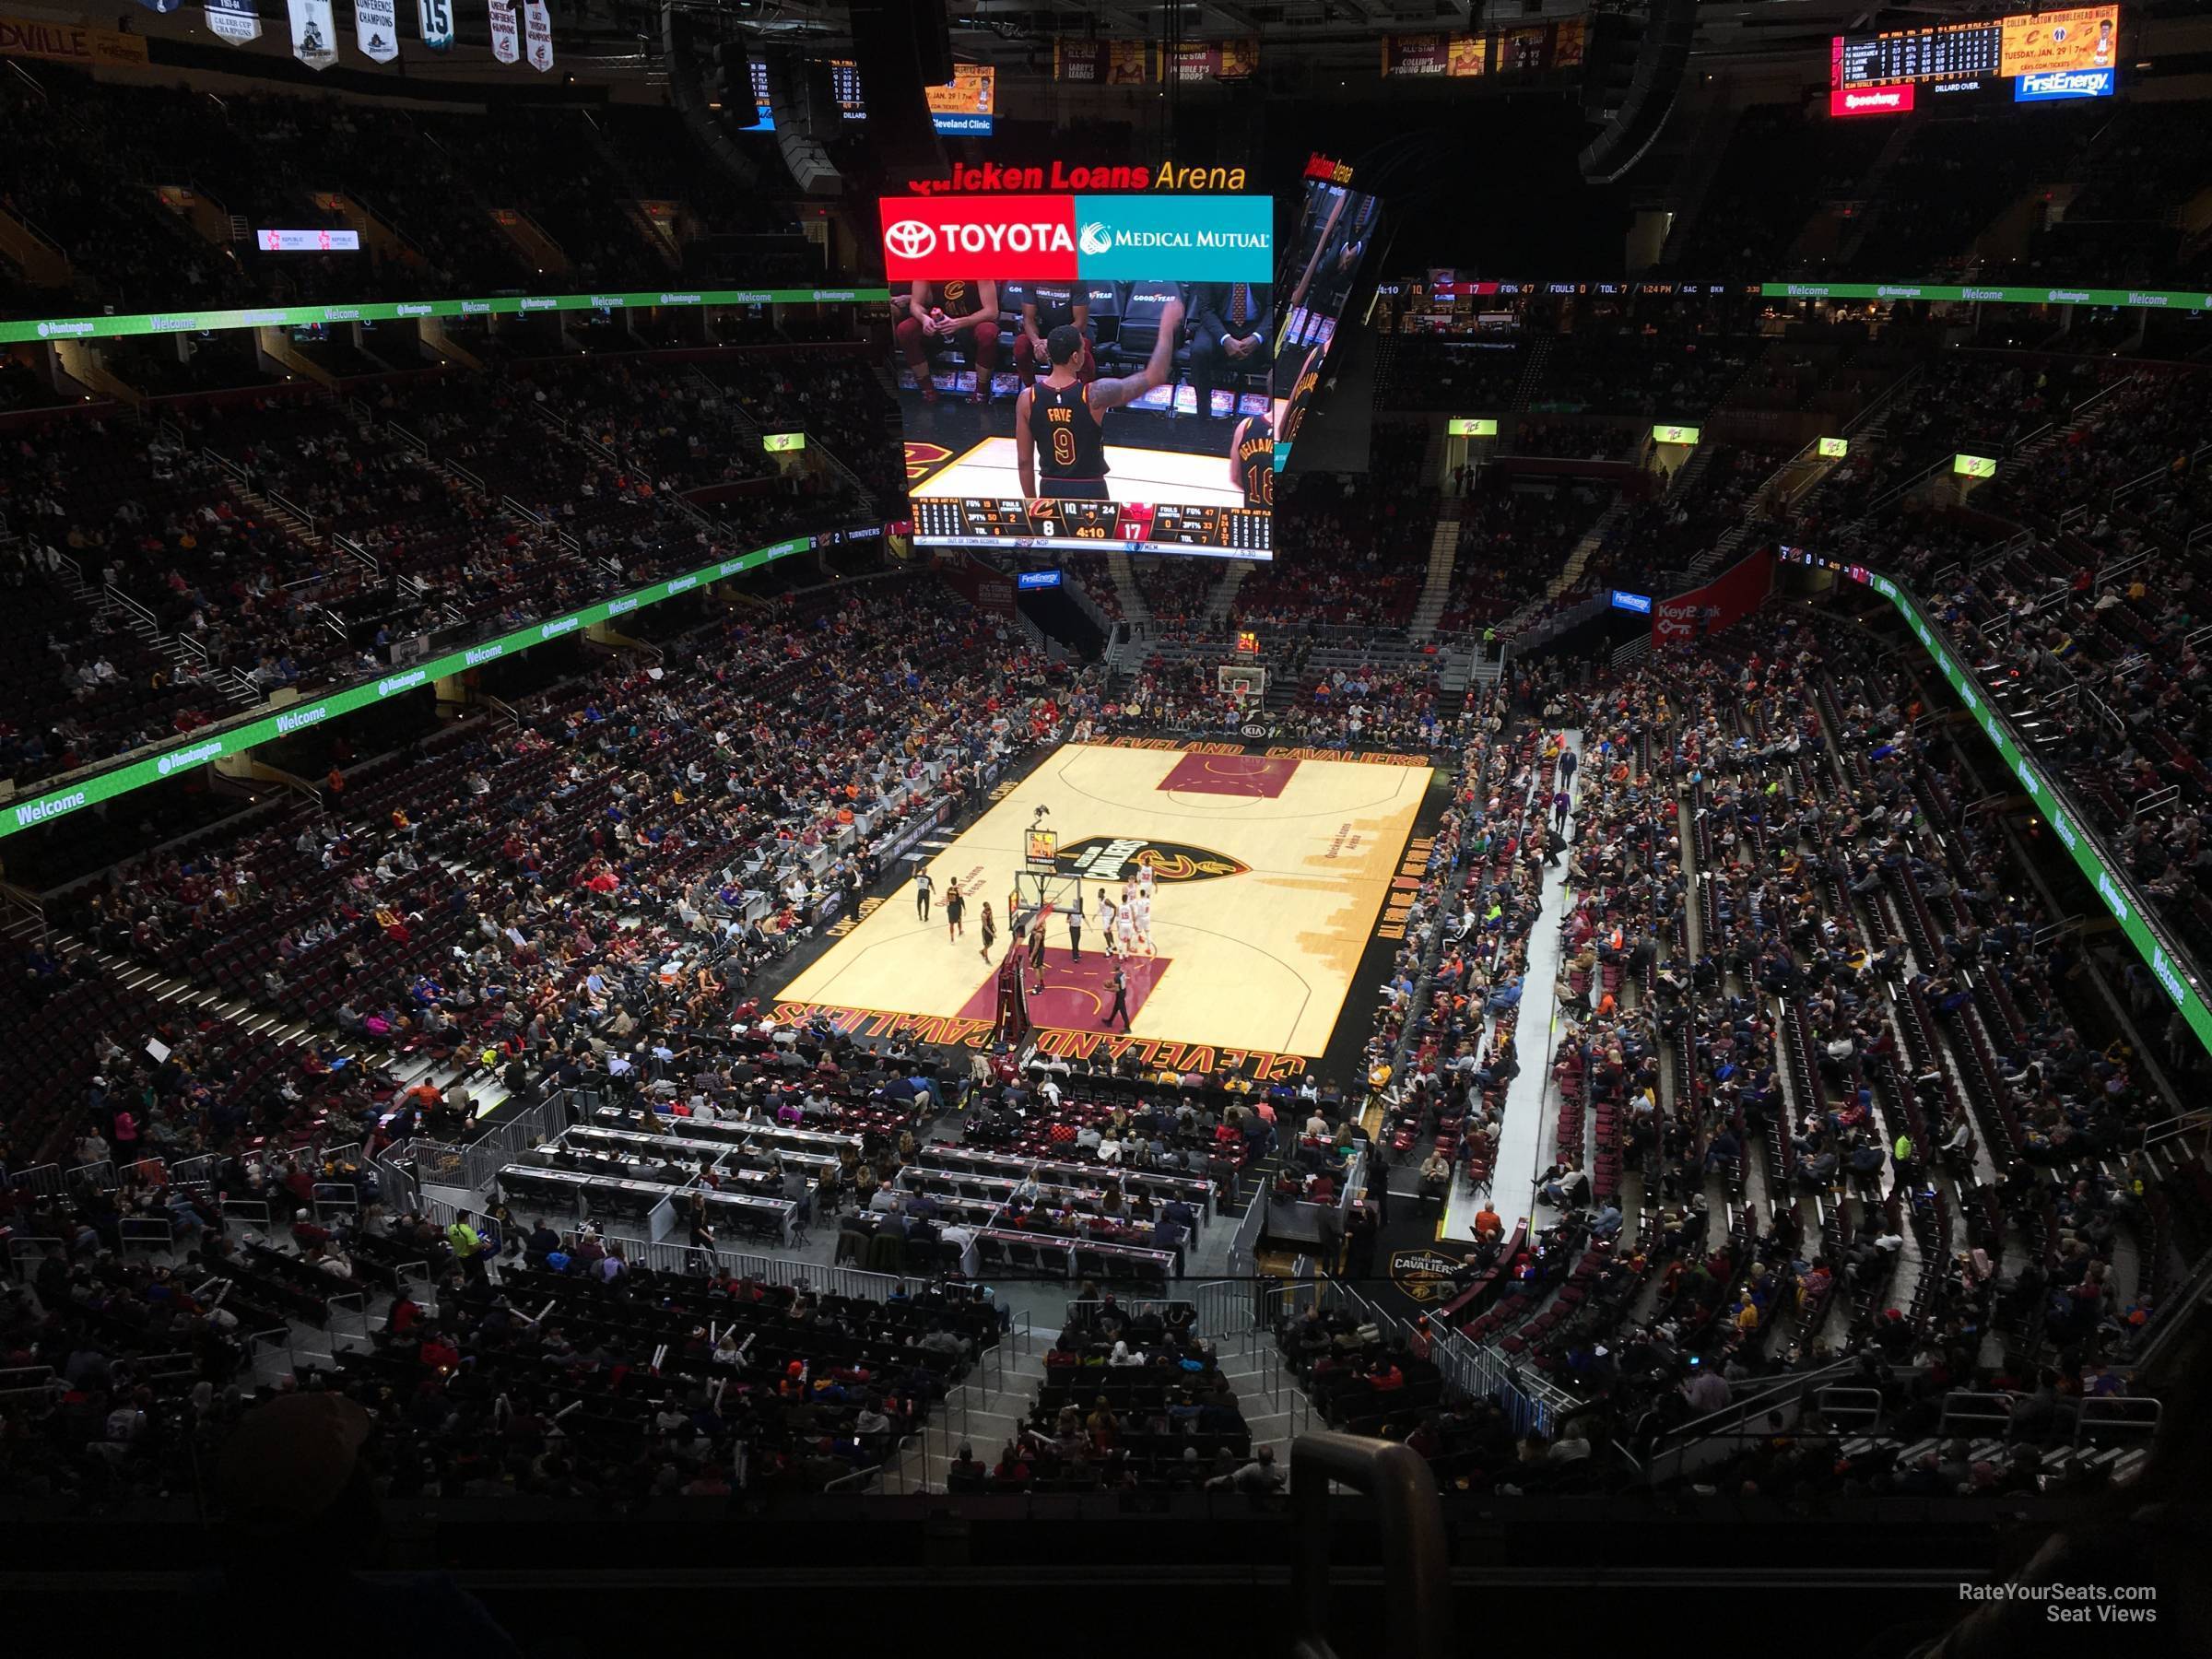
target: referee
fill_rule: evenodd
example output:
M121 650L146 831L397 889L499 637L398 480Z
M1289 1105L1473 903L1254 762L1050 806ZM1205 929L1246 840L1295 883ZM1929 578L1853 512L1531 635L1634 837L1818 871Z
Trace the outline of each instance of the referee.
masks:
M1078 885L1066 915L1072 961L1079 963L1081 959L1081 937L1085 918L1079 885Z
M1114 969L1111 982L1113 993L1112 1006L1101 1023L1102 1028L1110 1028L1117 1017L1121 1021L1125 1033L1130 1029L1130 1016L1127 1002L1128 984L1124 971L1118 963Z

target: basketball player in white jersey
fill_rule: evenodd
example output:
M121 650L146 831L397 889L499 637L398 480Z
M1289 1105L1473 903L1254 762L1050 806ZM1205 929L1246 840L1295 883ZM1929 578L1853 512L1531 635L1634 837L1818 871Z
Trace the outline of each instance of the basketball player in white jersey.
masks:
M1101 886L1098 890L1098 899L1094 912L1109 958L1119 955L1119 930L1122 909L1110 899L1107 889Z
M1140 888L1135 901L1135 931L1147 954L1156 956L1157 952L1151 935L1151 900L1147 891Z
M1115 912L1114 935L1118 955L1125 959L1133 954L1137 939L1135 910L1133 892L1125 882L1122 899Z

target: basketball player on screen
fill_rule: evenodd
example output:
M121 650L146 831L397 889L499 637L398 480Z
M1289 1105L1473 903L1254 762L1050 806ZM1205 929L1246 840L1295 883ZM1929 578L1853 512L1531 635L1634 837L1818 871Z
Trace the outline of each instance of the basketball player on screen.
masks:
M1233 430L1230 453L1231 480L1240 491L1243 506L1252 509L1271 509L1275 476L1273 461L1274 441L1272 421L1269 415L1255 415L1243 418Z
M1046 338L1050 373L1018 394L1015 428L1018 465L1023 494L1033 503L1051 500L1109 500L1102 419L1106 412L1132 402L1168 382L1185 308L1179 300L1170 300L1159 315L1154 349L1145 369L1132 377L1083 382L1080 372L1086 345L1082 332L1071 324L1055 327Z

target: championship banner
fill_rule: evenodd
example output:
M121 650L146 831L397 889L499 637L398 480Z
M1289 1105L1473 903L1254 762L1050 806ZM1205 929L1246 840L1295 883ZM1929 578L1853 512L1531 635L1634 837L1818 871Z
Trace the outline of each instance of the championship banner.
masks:
M525 0L524 18L527 59L533 68L542 73L550 71L555 64L549 12L546 0Z
M1159 60L1160 78L1188 85L1206 80L1231 81L1246 79L1256 72L1261 44L1257 37L1219 41L1186 43L1160 53Z
M1493 73L1501 75L1542 72L1548 67L1549 29L1547 26L1536 25L1505 29L1497 36L1493 56Z
M1581 66L1585 60L1587 39L1587 23L1585 18L1577 17L1555 24L1552 65L1556 70Z
M512 65L519 62L520 49L517 16L510 0L488 0L489 30L493 55L498 62Z
M391 64L398 55L395 0L355 0L357 25L357 43L363 55L379 64Z
M1459 79L1482 76L1488 68L1488 37L1477 34L1424 33L1383 36L1382 42L1382 75L1386 77L1442 76Z
M178 10L182 0L137 0L146 8L160 14L166 14Z
M147 65L149 60L147 41L138 35L110 29L0 16L0 57L29 57L80 65Z
M262 26L253 0L206 0L205 12L207 24L211 31L234 45L244 45L258 40L262 33Z
M321 72L337 63L338 50L332 0L287 0L295 57L311 68Z
M419 35L424 45L431 50L441 53L450 50L454 41L453 0L418 0Z
M1143 39L1079 41L1056 39L1053 43L1053 76L1056 80L1100 85L1142 86L1151 78L1149 43Z

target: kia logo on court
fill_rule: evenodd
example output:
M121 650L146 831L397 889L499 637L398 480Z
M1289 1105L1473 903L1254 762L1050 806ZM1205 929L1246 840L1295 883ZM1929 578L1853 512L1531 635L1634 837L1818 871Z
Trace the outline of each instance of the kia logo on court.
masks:
M912 260L925 257L935 251L937 240L936 230L927 223L913 219L904 219L885 228L884 238L887 250L902 259Z

